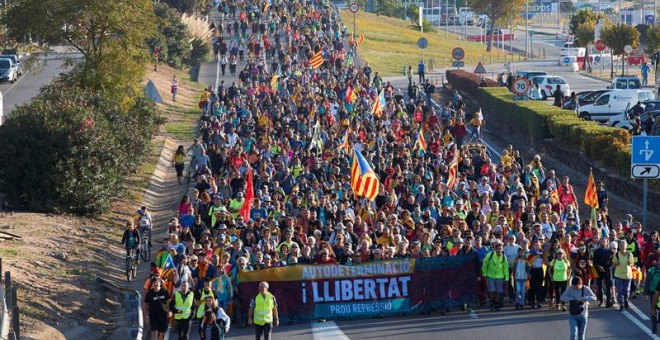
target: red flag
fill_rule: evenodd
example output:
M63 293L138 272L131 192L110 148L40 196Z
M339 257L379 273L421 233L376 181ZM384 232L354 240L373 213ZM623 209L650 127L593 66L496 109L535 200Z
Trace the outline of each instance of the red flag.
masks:
M243 205L239 211L239 213L243 218L244 221L248 221L252 204L254 199L253 183L253 179L252 168L249 168L248 171L246 181L245 200Z

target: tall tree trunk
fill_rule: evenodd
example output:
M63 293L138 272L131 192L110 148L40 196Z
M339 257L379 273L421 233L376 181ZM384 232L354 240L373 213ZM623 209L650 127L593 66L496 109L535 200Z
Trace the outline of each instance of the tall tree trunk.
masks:
M494 35L495 25L493 20L491 20L489 24L490 24L490 33L488 38L487 51L487 52L491 52L492 50Z

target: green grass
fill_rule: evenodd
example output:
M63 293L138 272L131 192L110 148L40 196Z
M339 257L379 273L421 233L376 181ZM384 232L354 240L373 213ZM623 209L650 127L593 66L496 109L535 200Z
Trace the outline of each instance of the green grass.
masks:
M447 38L444 31L423 34L409 22L394 18L376 15L371 13L359 12L356 18L356 30L358 35L365 34L364 44L358 47L358 55L368 62L374 71L378 71L382 75L402 75L403 66L411 65L415 72L423 51L416 46L418 39L423 36L427 38L429 42L428 48L424 49L424 58L428 67L428 61L431 57L435 58L435 68L451 67L451 51L456 47L462 47L465 51L465 68L471 70L480 62L490 64L504 62L506 53L493 47L492 53L488 53L484 44L459 40L460 36L450 34ZM353 14L347 10L342 10L341 14L351 34L353 26Z
M18 250L15 248L0 248L0 257L5 256L17 256L18 254Z
M187 112L182 113L179 119L170 122L165 124L166 131L174 138L181 140L193 140L196 136L196 130L199 114L198 109L192 109Z

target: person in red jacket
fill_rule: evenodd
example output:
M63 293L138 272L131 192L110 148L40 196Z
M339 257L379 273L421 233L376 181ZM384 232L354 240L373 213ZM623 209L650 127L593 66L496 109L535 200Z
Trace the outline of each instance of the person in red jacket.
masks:
M462 146L464 141L467 134L467 132L466 127L462 119L457 119L455 124L454 127L454 135L456 139L456 143L459 148Z

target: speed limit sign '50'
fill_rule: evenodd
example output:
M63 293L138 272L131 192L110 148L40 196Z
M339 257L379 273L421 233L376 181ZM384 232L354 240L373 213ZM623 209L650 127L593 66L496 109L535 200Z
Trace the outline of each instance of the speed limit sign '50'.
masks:
M515 79L512 84L512 92L513 92L518 95L522 96L526 94L527 94L530 85L527 79L521 77L516 79Z

